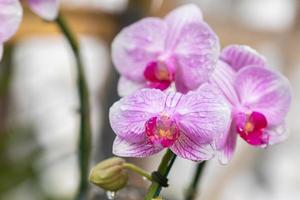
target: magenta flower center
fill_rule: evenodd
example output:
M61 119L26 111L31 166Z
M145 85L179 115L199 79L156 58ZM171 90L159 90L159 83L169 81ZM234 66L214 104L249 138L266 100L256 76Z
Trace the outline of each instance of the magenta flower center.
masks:
M165 63L161 62L153 61L154 62L150 62L146 67L144 72L144 76L147 81L148 86L152 88L156 88L162 90L164 90L169 87L172 82L174 79L174 73L171 66Z
M246 115L246 119L241 123L237 123L237 131L242 138L248 143L252 145L263 145L268 143L269 138L267 134L264 134L264 130L267 126L267 120L265 116L261 113L257 112L253 112L249 115Z
M146 133L146 134L148 138L153 144L157 145L161 145L164 147L170 147L176 140L179 136L180 132L175 120L173 120L170 118L166 116L163 115L158 117L153 117L148 120L145 125Z

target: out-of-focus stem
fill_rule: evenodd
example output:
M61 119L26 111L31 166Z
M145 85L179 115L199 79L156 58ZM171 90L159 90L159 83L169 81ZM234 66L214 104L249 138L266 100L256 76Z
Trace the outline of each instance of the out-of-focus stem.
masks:
M197 164L197 168L194 175L193 182L192 180L191 184L188 189L186 195L185 200L194 200L197 195L197 190L199 183L204 167L206 163L205 161L202 162Z
M169 148L163 157L160 164L158 168L158 172L165 177L167 177L172 166L176 158L176 156ZM154 198L159 196L162 186L158 183L156 182L154 180L148 190L145 200L151 200Z
M80 180L79 191L75 199L78 200L82 200L86 199L88 186L88 177L89 165L91 146L91 132L90 115L89 98L87 82L86 80L78 42L75 36L61 14L60 13L56 20L56 22L61 31L64 35L69 43L74 55L76 60L77 78L77 88L79 97L80 109L80 129L78 147L79 164L80 172Z

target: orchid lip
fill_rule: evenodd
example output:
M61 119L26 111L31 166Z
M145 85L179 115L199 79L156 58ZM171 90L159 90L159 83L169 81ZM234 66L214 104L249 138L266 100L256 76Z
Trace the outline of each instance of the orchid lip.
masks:
M159 61L153 61L149 63L148 63L144 71L144 76L147 82L147 84L150 88L154 88L162 90L164 90L168 88L174 80L174 76L173 67L166 63L167 62Z
M267 127L268 123L266 117L262 113L254 111L250 114L241 113L237 114L236 118L237 124L237 128L236 126L237 131L242 138L248 143L255 146L263 145L268 144L269 138L269 137L265 132L265 128Z
M157 117L153 117L148 120L145 125L146 134L150 142L155 145L161 145L161 146L166 148L172 146L177 139L178 139L180 133L179 129L175 120L165 115L161 115Z

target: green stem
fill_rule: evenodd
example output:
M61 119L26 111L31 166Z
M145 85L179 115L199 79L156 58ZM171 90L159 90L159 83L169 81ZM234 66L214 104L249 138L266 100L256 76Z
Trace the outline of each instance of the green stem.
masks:
M131 163L125 163L124 162L123 167L132 171L146 178L147 180L152 181L152 177L151 176L148 172L137 166Z
M199 183L199 181L201 177L204 167L206 163L205 161L202 162L197 164L197 168L195 172L193 182L192 180L191 184L188 189L187 192L185 199L186 200L194 200L197 195L197 190Z
M169 148L163 157L160 164L158 168L158 172L160 172L163 176L167 177L174 162L176 158L176 156ZM149 187L148 191L144 200L151 200L159 196L161 190L161 186L160 184L156 182L152 182L151 186Z
M79 44L75 36L70 29L68 25L61 14L60 14L56 20L56 22L61 31L64 35L69 43L74 55L76 60L77 74L77 86L79 98L80 106L80 128L78 148L79 161L80 175L80 180L79 191L75 199L80 200L86 199L88 186L88 177L89 165L91 146L91 130L90 117L89 98L87 82L85 76L83 65L80 54Z

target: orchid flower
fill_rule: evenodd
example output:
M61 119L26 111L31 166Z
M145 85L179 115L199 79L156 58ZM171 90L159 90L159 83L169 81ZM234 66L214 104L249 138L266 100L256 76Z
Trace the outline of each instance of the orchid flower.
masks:
M117 136L113 145L113 154L124 157L145 157L157 153L165 148L169 148L177 155L183 158L195 161L199 161L211 159L214 155L214 149L213 142L215 137L225 131L228 125L230 117L230 110L225 100L216 87L204 83L197 91L192 91L186 94L177 93L172 91L166 92L156 89L145 88L137 91L131 95L124 97L113 105L110 109L109 117L111 126Z
M284 121L290 106L291 100L291 91L289 82L284 76L277 72L268 68L265 59L254 50L249 47L237 45L231 45L224 49L221 54L220 59L210 81L217 86L222 92L231 108L231 125L225 133L217 140L216 145L217 149L220 153L220 162L227 163L230 159L235 149L237 136L238 135L249 144L256 147L264 147L281 142L286 138L286 131L284 127Z
M13 36L16 32L17 31L22 19L22 16L23 12L21 4L19 0L0 0L0 60L1 60L3 49L3 43L5 42ZM58 12L59 0L28 0L28 3L31 9L37 14L41 17L46 20L54 20L57 16Z
M140 88L155 88L164 90L174 83L178 92L186 93L190 90L195 90L203 83L207 81L209 76L214 69L219 55L219 42L218 38L211 28L203 21L200 9L196 5L188 4L180 7L172 11L163 19L152 17L145 18L125 28L117 35L112 44L112 60L117 70L121 75L118 86L118 92L120 96L125 96Z

